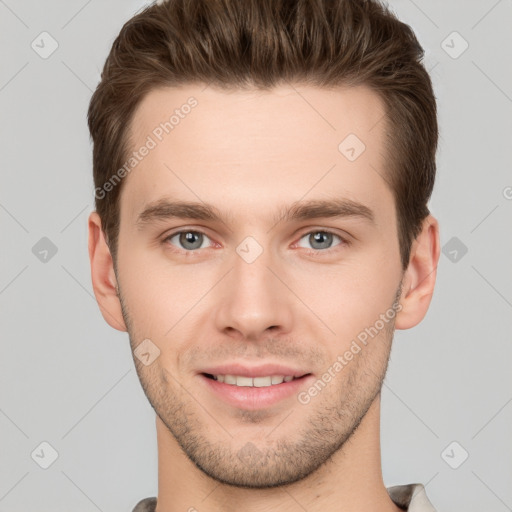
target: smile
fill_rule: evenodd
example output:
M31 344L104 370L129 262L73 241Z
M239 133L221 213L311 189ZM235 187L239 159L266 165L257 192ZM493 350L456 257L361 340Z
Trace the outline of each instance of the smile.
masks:
M244 387L267 387L281 384L284 382L290 382L296 378L292 376L277 375L269 376L253 377L230 375L214 375L206 374L207 377L229 385Z
M198 375L206 390L217 398L237 409L254 410L271 407L283 401L292 399L299 393L311 385L315 378L311 373L305 374L297 371L295 375L282 374L250 376L244 375L208 373L204 372Z

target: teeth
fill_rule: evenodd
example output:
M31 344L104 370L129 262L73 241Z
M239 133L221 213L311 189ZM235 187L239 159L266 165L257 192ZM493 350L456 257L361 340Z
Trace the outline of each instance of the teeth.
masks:
M245 377L237 376L236 379L236 385L239 386L253 386L253 379L249 377Z
M295 378L292 376L274 376L256 377L254 378L242 376L228 375L213 375L215 380L228 384L243 387L266 387L292 381Z
M254 387L267 387L273 384L279 384L282 382L281 377L257 377L252 379ZM273 380L274 379L277 381L273 382Z
M224 378L224 383L228 384L235 385L237 384L237 380L236 376L230 375L225 375Z

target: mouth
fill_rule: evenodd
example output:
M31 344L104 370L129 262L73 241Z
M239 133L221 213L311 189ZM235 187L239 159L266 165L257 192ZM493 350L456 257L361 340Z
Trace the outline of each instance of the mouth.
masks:
M287 406L296 403L296 397L300 391L312 385L315 376L311 373L296 372L296 375L274 373L269 375L261 374L256 376L242 375L237 375L233 373L215 373L203 372L198 375L206 391L212 398L237 409L250 410L261 410L282 403L286 404L286 400L293 400L293 402L288 402Z
M251 377L227 374L221 374L215 375L206 373L202 373L205 377L228 385L240 387L257 387L257 388L274 386L300 379L311 374L305 374L301 376L297 377L290 375L274 375L255 377Z

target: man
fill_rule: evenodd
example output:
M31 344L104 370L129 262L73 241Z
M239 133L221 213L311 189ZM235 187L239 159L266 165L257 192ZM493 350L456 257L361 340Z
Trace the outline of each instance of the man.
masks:
M89 217L89 250L94 291L103 316L112 327L128 332L138 376L157 417L159 496L142 500L133 511L340 511L434 511L420 483L385 488L382 480L379 437L380 393L388 362L394 329L409 329L423 320L433 295L439 251L439 227L427 207L434 183L437 136L436 104L429 77L421 63L422 50L411 29L374 0L172 0L148 7L126 23L114 43L89 108L89 126L94 145L95 211Z

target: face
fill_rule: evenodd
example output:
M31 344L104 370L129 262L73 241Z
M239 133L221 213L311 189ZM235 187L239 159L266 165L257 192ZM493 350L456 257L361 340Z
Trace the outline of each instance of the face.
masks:
M131 141L134 151L151 140L155 143L125 179L120 200L120 226L116 272L125 323L134 350L145 340L146 364L134 357L142 387L160 419L194 464L214 479L237 486L261 488L294 482L310 474L343 447L379 393L389 356L402 276L394 201L385 177L383 104L377 95L364 87L327 90L309 86L281 87L268 91L223 91L209 87L189 86L156 90L147 95L133 118ZM161 126L178 108L179 119L167 133ZM183 107L191 96L197 102L193 108Z

